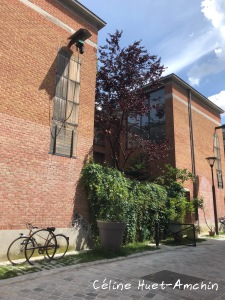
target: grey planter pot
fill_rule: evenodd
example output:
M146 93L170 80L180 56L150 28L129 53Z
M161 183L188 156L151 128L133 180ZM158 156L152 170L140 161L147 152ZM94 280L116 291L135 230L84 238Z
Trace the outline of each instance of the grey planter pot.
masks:
M111 222L101 221L97 221L97 225L99 229L100 238L101 244L102 247L109 250L117 250L121 247L123 240L123 236L126 225L126 223L120 222Z

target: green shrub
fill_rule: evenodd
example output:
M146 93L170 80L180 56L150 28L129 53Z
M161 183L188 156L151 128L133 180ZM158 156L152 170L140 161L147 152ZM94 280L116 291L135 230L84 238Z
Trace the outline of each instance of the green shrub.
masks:
M83 182L88 194L89 214L91 226L95 241L98 240L97 220L119 221L125 221L127 225L124 236L124 243L128 243L136 241L143 241L153 236L154 230L154 223L156 219L165 219L166 203L167 195L165 189L154 183L141 183L137 181L126 178L120 171L93 163L89 163L83 168L82 175Z
M186 215L189 212L194 212L194 206L192 202L188 201L186 197L185 196L186 192L181 183L174 181L167 185L166 188L168 197L167 200L167 221L175 221L183 223Z
M97 220L123 222L129 223L129 220L131 217L128 212L132 211L131 206L129 193L129 189L130 183L121 172L116 169L111 168L93 163L88 163L83 169L82 173L82 177L83 183L87 191L88 195L89 214L92 231L95 242L98 240L98 235Z
M135 182L132 190L133 196L136 200L135 202L136 204L137 219L136 226L136 241L143 241L151 238L154 234L155 219L164 220L165 214L167 194L164 188L154 183L147 182L143 183Z
M193 204L185 198L185 190L179 182L167 179L167 184L163 186L155 183L143 182L126 178L124 174L116 169L111 168L93 163L89 163L83 168L82 175L82 180L88 195L89 215L92 232L94 241L98 242L98 235L97 220L114 221L120 222L124 220L127 224L124 235L124 242L125 244L137 241L143 241L148 240L154 236L155 221L158 220L162 223L174 220L182 222L184 220L186 213L194 210ZM176 168L176 173L180 170ZM188 178L191 176L188 173Z

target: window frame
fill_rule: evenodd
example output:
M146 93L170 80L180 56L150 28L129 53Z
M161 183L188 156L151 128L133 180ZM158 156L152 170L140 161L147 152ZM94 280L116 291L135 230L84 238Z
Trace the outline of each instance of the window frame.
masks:
M150 110L146 115L140 116L137 117L137 121L132 121L132 118L128 118L127 121L127 128L131 128L131 132L129 132L128 131L126 145L127 143L127 149L130 149L130 141L133 133L138 135L145 140L147 140L152 141L152 142L157 144L163 141L166 137L166 116L164 112L164 118L161 122L157 121L156 123L152 122L153 118L153 112ZM156 103L160 98L162 99L162 103L158 103L156 104L163 105L164 105L164 111L165 109L165 89L164 87L160 87L159 89L148 92L146 92L148 104L151 108L153 106L155 101ZM161 136L154 138L154 132L156 129L159 130L159 128L162 128L163 133ZM147 120L147 123L144 124L144 120ZM135 131L132 131L132 127L135 128ZM158 97L157 93L160 93ZM153 110L155 109L154 107Z
M213 148L215 157L217 158L215 162L216 170L217 186L219 189L223 189L223 179L222 172L221 155L220 147L219 136L216 134L214 134L213 139Z
M53 155L62 156L72 158L77 158L77 143L78 127L79 109L80 87L80 80L81 60L65 50L66 49L61 49L58 51L56 71L55 93L53 106L51 130L50 147L49 153ZM70 72L72 68L73 72ZM77 68L75 71L75 66Z

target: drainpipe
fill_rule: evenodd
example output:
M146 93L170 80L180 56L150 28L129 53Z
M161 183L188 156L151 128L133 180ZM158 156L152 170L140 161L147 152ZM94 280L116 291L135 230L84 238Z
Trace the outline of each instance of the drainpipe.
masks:
M190 139L191 157L192 169L192 173L194 177L193 188L193 197L196 198L197 196L197 183L196 170L195 153L194 142L193 129L192 112L192 96L191 91L192 90L188 89L188 109L189 125ZM198 212L197 210L196 215L197 220L199 219L198 216Z

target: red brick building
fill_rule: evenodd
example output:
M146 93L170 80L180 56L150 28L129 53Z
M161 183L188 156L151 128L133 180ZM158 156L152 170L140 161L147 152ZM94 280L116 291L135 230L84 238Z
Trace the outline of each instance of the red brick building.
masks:
M97 60L97 44L98 32L106 23L76 0L2 0L1 5L0 16L2 37L0 46L1 60L1 77L0 126L1 130L0 139L1 173L0 192L0 234L1 254L6 252L7 247L6 236L9 242L25 227L25 223L30 222L38 226L54 226L67 229L76 211L87 218L87 206L85 195L79 184L80 173L85 159L92 153L96 72ZM69 37L80 29L85 29L89 36L79 37L79 48L74 44L68 47Z
M211 170L206 158L212 156L217 157L214 167L214 175L218 218L225 215L224 185L225 175L225 167L223 138L222 129L218 128L221 124L220 114L224 111L214 104L193 88L174 74L170 74L162 79L162 87L156 91L152 91L150 85L145 87L146 91L149 95L149 105L157 104L164 113L159 116L156 110L152 109L148 116L141 117L139 125L137 129L142 135L154 141L158 141L165 137L168 141L169 150L168 156L164 161L160 160L154 162L151 167L153 177L159 175L159 171L167 162L174 167L182 169L186 169L192 173L196 179L194 184L191 182L186 182L185 187L190 195L190 200L194 197L203 197L205 202L207 223L214 225L214 214L212 190L212 183ZM97 136L95 140L97 145L94 146L94 156L97 161L109 160L109 155L107 145ZM199 209L199 223L202 229L206 229L203 211Z

